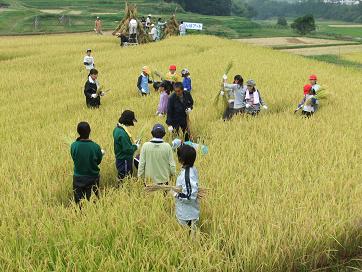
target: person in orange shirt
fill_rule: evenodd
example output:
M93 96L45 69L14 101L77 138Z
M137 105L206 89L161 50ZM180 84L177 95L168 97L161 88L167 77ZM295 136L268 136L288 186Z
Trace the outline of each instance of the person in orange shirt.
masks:
M98 34L103 35L102 30L102 22L98 16L95 21L95 29L94 29L97 35Z

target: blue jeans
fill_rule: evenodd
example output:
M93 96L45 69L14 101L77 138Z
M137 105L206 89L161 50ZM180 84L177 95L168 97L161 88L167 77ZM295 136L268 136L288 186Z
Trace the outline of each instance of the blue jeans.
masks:
M126 177L132 174L133 164L133 159L127 160L120 160L116 159L116 166L118 173L118 179L122 180Z

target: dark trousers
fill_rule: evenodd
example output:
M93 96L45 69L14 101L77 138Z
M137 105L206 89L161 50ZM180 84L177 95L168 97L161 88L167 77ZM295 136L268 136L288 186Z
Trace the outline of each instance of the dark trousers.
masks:
M120 160L116 159L116 166L118 173L118 179L122 180L126 177L131 175L132 174L133 164L133 159L127 160Z
M182 131L184 138L184 140L185 142L190 141L190 136L188 132L187 126L177 126L173 129L175 129L174 132L175 136L178 135L179 135L180 130Z
M98 199L99 195L99 183L100 179L99 177L95 177L83 176L81 177L73 176L73 185L74 199L77 204L79 204L82 199L86 199L89 201L91 196L93 192Z
M303 115L308 118L312 116L313 114L313 112L302 111L302 115Z

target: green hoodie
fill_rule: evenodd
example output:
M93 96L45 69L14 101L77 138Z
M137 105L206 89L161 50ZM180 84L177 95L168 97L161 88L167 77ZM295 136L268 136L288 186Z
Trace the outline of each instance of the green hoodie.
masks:
M98 166L101 162L103 156L99 145L90 140L85 140L77 139L71 146L71 155L74 162L74 176L83 176L98 177L100 170Z
M136 150L137 150L137 145L133 144L129 135L123 127L119 126L118 126L114 129L113 133L114 143L114 150L115 156L117 160L133 160L133 156Z

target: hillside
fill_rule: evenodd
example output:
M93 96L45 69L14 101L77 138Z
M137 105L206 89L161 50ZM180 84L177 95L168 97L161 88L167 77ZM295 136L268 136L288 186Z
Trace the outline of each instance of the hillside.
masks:
M300 271L307 271L336 264L359 253L361 244L361 154L360 149L362 124L360 110L362 99L360 70L344 68L269 49L213 37L199 36L178 37L150 45L120 49L112 37L78 34L29 37L3 37L1 43L0 88L3 94L0 135L2 191L0 201L0 271ZM112 132L123 109L133 109L139 122L130 131L135 137L145 128L145 141L151 138L149 131L154 123L165 121L154 115L159 98L158 94L152 93L150 97L142 98L136 93L136 80L144 64L164 72L171 63L191 69L195 107L191 117L193 133L209 146L209 155L198 155L196 166L200 175L200 186L210 189L201 203L200 231L194 239L188 238L188 231L180 228L174 217L173 201L160 194L146 195L141 181L131 180L120 189L116 187ZM92 128L92 138L107 151L101 166L101 199L95 203L87 203L80 213L72 203L72 163L69 151L69 139L75 139L77 122L87 120ZM231 59L235 64L229 76L241 73L245 79L254 79L270 109L253 118L236 117L230 122L220 121L220 112L212 106L225 66ZM89 47L93 49L100 82L113 90L103 99L100 110L90 110L85 107L83 88L86 77L82 62L84 50ZM329 99L322 102L319 112L312 119L303 119L292 112L302 96L304 84L311 73L316 73L330 94ZM345 97L339 94L344 89Z
M31 0L27 1L17 0L1 0L0 2L9 6L0 10L0 34L14 34L52 32L69 32L92 31L94 22L96 16L100 16L103 21L104 29L108 30L112 30L117 26L117 22L123 17L124 1L119 0L99 1L81 0L69 1ZM167 3L161 0L154 0L148 1L142 0L130 1L138 5L139 15L147 15L151 13L155 18L161 17L166 21L177 8L178 20L205 23L205 34L212 34L238 38L240 36L250 35L254 32L263 32L262 27L258 24L244 18L238 17L228 17L206 16L190 13L185 13L179 5Z

